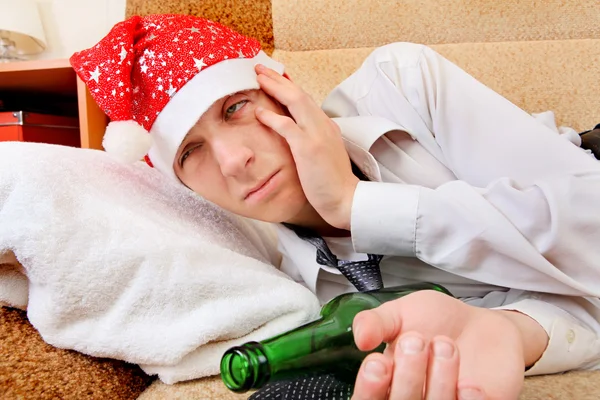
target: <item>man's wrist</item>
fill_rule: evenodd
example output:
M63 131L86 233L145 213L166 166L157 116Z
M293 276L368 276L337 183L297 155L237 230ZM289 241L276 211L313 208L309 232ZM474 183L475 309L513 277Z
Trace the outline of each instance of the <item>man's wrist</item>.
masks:
M347 189L344 191L345 195L336 211L335 216L329 220L326 219L328 223L339 229L350 231L351 229L351 219L352 207L354 196L359 180L354 176L347 185Z
M498 312L509 320L518 330L520 334L522 343L524 363L526 367L530 367L538 361L546 350L549 340L548 334L545 330L536 320L525 314L514 310L495 310L493 311Z

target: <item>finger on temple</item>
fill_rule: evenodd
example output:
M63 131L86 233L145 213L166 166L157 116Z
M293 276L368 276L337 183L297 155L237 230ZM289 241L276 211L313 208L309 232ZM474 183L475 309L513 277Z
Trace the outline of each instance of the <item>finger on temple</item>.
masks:
M288 93L296 91L299 92L301 91L300 87L296 85L288 79L283 76L272 70L268 70L268 71L257 73L257 80L262 88L262 83L268 84L271 83L271 87L274 87L276 84L280 91Z
M261 108L257 108L255 114L259 122L260 122L273 130L282 136L287 140L294 137L299 129L293 119L289 117L284 115L280 115L270 110L265 109Z
M276 98L277 100L281 102L277 95L282 92L282 89L278 82L274 80L269 76L264 74L257 75L257 81L259 84L261 89L271 96Z
M352 398L352 400L382 400L386 399L391 382L393 367L393 361L380 353L373 353L366 357L362 364L358 374Z
M281 74L274 70L261 64L256 64L255 69L257 74L263 74L273 79L281 82L282 83L291 83L291 80L288 79Z
M283 85L281 81L274 79L270 76L263 74L257 75L257 81L264 92L269 95L292 111L293 107L298 103L297 99L301 98L302 93L301 93L299 88L290 87Z
M382 342L389 343L395 340L400 334L402 330L402 319L401 310L398 306L397 302L390 302L371 310L361 312L354 317L353 327L355 342L359 349L366 351L372 350L381 344Z
M262 90L287 108L294 118L300 125L304 120L304 125L313 120L316 113L322 114L323 112L314 100L298 86L275 72L275 76L264 74L259 74L256 79Z

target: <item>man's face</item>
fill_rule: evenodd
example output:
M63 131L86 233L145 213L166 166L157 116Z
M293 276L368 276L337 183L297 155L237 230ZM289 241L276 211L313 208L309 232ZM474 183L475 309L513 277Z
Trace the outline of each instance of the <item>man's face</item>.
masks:
M213 104L190 131L179 148L174 163L174 171L183 184L206 199L227 210L239 215L269 222L290 222L309 205L302 190L293 158L288 145L284 138L258 121L255 115L257 105L285 116L285 109L261 90L251 90L237 93L219 100Z

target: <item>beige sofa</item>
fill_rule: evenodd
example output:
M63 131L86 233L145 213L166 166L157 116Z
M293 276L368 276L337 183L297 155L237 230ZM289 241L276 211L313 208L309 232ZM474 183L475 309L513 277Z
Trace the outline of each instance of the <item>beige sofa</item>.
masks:
M597 0L564 1L548 0L536 2L509 0L252 0L233 1L161 0L129 0L127 14L171 13L189 13L219 21L249 35L259 38L268 52L284 63L291 78L320 102L333 87L351 73L375 47L394 41L410 41L429 45L489 86L529 112L555 111L558 122L581 130L590 129L600 121L600 5ZM577 373L528 379L522 399L600 399L600 373ZM238 399L248 397L228 393L217 378L170 386L156 382L141 395L141 400L153 400L175 398L198 399Z
M596 0L550 0L536 1L504 0L172 0L128 0L127 14L174 13L197 15L219 21L261 41L266 51L285 63L290 76L320 102L330 89L352 72L373 48L393 41L411 41L430 45L483 82L529 112L555 111L558 122L581 130L590 129L600 121L600 3ZM27 321L24 313L0 308L0 399L130 399L153 400L178 399L195 400L248 398L227 391L217 377L169 386L150 379L137 368L118 361L96 359L72 352L52 348L44 343ZM600 399L600 372L576 372L528 379L521 398L525 400L595 400Z

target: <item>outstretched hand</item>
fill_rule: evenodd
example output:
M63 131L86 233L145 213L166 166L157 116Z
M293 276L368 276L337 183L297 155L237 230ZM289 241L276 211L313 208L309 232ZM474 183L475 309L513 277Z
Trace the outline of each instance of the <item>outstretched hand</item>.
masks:
M475 400L492 399L513 400L517 399L523 383L525 365L522 335L518 327L501 311L473 307L444 294L434 291L421 291L382 305L375 309L358 313L353 326L356 344L362 350L371 350L383 342L388 344L384 353L372 353L363 362L356 381L353 400L422 400Z
M287 108L291 116L280 115L268 110L257 108L256 115L259 121L284 137L290 147L297 169L301 184L308 201L325 221L336 228L349 230L351 209L354 192L359 180L352 172L350 161L346 151L339 127L325 114L309 95L298 86L275 71L262 65L256 65L256 71L261 89Z

